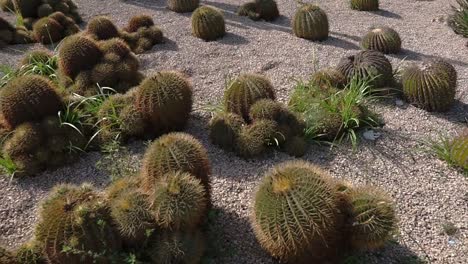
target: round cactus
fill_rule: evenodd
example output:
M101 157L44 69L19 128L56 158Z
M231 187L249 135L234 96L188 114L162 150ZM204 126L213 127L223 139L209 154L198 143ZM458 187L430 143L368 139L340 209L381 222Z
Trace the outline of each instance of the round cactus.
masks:
M269 120L260 120L255 122L248 126L244 126L241 130L239 134L238 142L237 147L237 151L239 155L245 158L252 158L260 155L264 153L267 146L275 144L275 139L280 138L282 136L278 131L278 125L275 121Z
M200 231L182 232L176 232L164 231L156 235L153 245L147 252L155 263L166 264L180 263L191 264L200 263L205 250L205 240L202 233Z
M96 64L101 58L102 54L99 48L95 42L88 38L79 35L75 35L64 39L60 47L59 52L59 68L60 72L69 77L73 79L83 70L88 70Z
M14 253L10 251L1 246L0 247L0 263L17 264L19 264L16 259Z
M360 187L351 191L349 195L353 220L350 230L350 239L351 245L360 250L373 249L380 247L389 239L396 225L396 217L393 203L391 201L385 194L374 187Z
M154 218L158 226L164 229L178 230L182 229L189 230L198 226L203 221L207 211L207 203L205 190L199 179L188 173L176 172L170 172L159 178L153 188L149 191L150 211Z
M241 16L249 16L252 20L256 20L263 19L267 21L272 21L276 19L279 15L279 11L276 2L273 0L256 0L253 2L249 2L239 7L237 14Z
M300 7L294 16L292 23L293 33L298 37L310 40L316 41L320 41L328 39L329 29L329 25L327 16L325 12L316 5L312 4L305 4L301 7Z
M274 89L270 81L265 76L254 74L242 74L230 83L224 94L224 104L225 110L242 116L246 121L250 121L249 114L250 108L257 100L264 99L275 99L275 94Z
M37 49L29 52L23 57L20 63L21 66L28 65L34 63L40 63L45 64L49 62L47 61L51 61L53 55L47 50L45 49ZM52 67L56 68L56 65L52 65Z
M38 7L37 12L37 16L40 18L46 17L53 13L54 11L53 7L49 4L45 3L47 4L42 4Z
M453 79L457 72L452 71L453 67L449 68L444 64L429 61L424 63L421 68L415 65L409 67L405 69L402 75L403 92L405 97L408 102L428 111L444 112L449 110L453 103L455 98L456 88L456 79Z
M207 6L202 6L197 8L192 15L192 31L193 35L206 41L210 41L215 40L224 36L225 34L225 23L223 15L219 10L213 7Z
M252 223L255 235L262 246L272 255L286 262L294 263L302 258L306 252L313 248L313 254L321 251L320 249L330 246L327 238L336 231L338 221L337 216L338 212L337 203L338 199L334 190L331 178L327 174L316 167L307 163L298 161L291 161L280 164L267 173L260 184L255 196Z
M48 17L44 17L34 23L33 28L34 35L36 40L44 44L48 44L57 42L63 38L63 34L64 28L60 23L55 20Z
M432 64L433 64L447 72L450 83L450 86L455 87L457 86L457 81L458 75L456 70L454 66L445 60L443 59L438 58L432 60Z
M256 2L247 2L239 7L237 11L236 10L237 15L242 16L247 16L251 19L255 21L261 19L260 15L257 10L257 6Z
M36 228L35 233L37 241L44 245L44 252L48 260L52 263L66 263L101 262L106 260L106 256L116 253L121 247L120 240L116 231L114 230L108 207L104 199L93 188L88 185L79 186L60 185L55 187L50 195L43 204L40 213L40 220Z
M379 10L379 0L350 0L350 5L352 9L362 11L375 11Z
M450 157L451 161L457 166L458 166L466 171L468 171L468 133L466 133L459 136L453 140L451 144Z
M175 12L180 13L192 12L193 11L199 6L199 0L168 0L167 3L169 9Z
M91 35L93 39L100 40L105 40L119 37L120 35L118 30L114 23L108 18L104 16L98 16L90 20L87 26L87 33Z
M144 80L137 89L135 99L135 105L138 111L140 111L145 119L150 123L153 130L158 134L181 129L186 125L192 108L192 89L190 84L186 78L181 74L177 72L167 71L162 71Z
M375 88L381 88L391 83L393 79L393 71L392 66L388 59L381 52L370 50L366 51L362 51L355 55L344 58L338 64L337 68L350 82L353 78L357 78L361 80L369 80L369 85Z
M156 180L167 173L180 171L189 173L193 175L202 182L207 191L210 191L209 181L209 176L211 173L211 168L206 149L202 146L200 142L190 135L183 133L169 133L154 141L148 149L145 154L141 173L143 178L142 186L147 191L154 188Z
M398 53L401 49L401 39L399 35L396 31L389 27L377 27L374 28L364 36L361 42L361 47L365 50L374 50L379 51L385 54L394 54Z
M138 54L150 49L156 44L163 42L163 35L162 30L155 26L151 17L146 15L140 15L131 18L127 26L122 33L122 37L129 45L134 52Z
M137 32L139 28L146 27L148 28L154 26L154 22L152 18L150 16L146 15L136 15L138 16L133 16L129 21L127 26L125 29L125 31L130 32Z
M6 127L11 129L24 122L29 121L39 120L48 115L56 115L63 106L62 100L58 94L55 85L50 81L44 77L36 75L26 75L14 79L7 84L0 92L0 113L3 123Z
M325 68L314 73L311 78L311 83L312 83L323 89L328 90L330 87L333 88L343 89L346 85L347 81L345 76L341 72L334 68Z
M43 264L47 263L45 258L42 252L43 248L41 246L37 241L33 240L22 245L16 252L16 258L18 263L21 264Z
M27 155L33 152L40 145L42 140L45 135L41 131L40 127L35 124L29 122L25 122L18 126L17 127L4 143L3 145L2 154L6 155L14 160L19 157Z
M240 132L242 128L245 124L244 120L239 116L235 114L229 113L222 113L214 116L210 121L209 125L210 133L210 137L211 141L215 144L226 150L234 150L237 144L237 140Z

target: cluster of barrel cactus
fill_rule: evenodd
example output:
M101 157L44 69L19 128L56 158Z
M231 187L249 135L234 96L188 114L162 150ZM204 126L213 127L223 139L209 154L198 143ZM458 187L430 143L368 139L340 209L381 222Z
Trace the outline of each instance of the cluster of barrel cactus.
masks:
M242 5L238 8L237 13L240 16L247 16L253 20L258 20L262 19L266 21L272 21L279 17L279 11L276 2L273 0L254 0L256 1L249 2Z
M457 73L454 67L449 63L443 60L438 59L434 60L423 62L422 66L413 65L406 68L401 75L404 96L409 103L426 110L440 112L448 111L453 104L455 97L457 82Z
M269 146L277 146L291 155L296 156L301 156L305 154L307 143L303 138L304 125L300 117L292 113L282 104L275 101L275 94L273 86L268 79L263 76L255 74L243 74L230 82L224 96L224 111L215 114L212 118L209 124L210 132L210 137L213 143L226 150L235 152L245 158L251 158L260 155L266 151Z
M139 61L135 55L123 40L115 38L107 40L96 41L88 37L80 35L74 35L65 39L60 46L58 54L59 66L58 74L62 85L71 91L86 96L98 94L98 85L102 87L111 87L118 92L122 93L134 86L139 84L144 77L139 71Z
M381 246L390 238L396 226L396 217L393 203L384 193L372 187L353 187L332 179L328 174L312 164L300 161L290 161L278 165L265 174L255 195L251 222L255 235L263 248L276 258L288 263L304 263L330 261L337 262L339 257L343 255L345 249L362 250L372 249Z
M329 27L328 18L325 12L318 6L314 4L303 4L297 11L292 21L292 26L294 34L298 37L314 41L322 41L327 39L329 34Z
M31 28L36 20L40 18L46 17L56 12L61 12L66 16L74 20L78 24L82 22L82 19L78 12L78 8L76 4L73 0L0 0L0 7L3 11L12 12L14 13L19 12L22 16L24 20L24 23L27 28Z
M68 36L78 33L80 30L78 26L74 20L69 17L65 16L62 12L56 12L51 14L36 21L33 25L33 33L36 41L40 42L44 44L48 44L57 42Z
M220 10L214 7L208 6L201 6L194 11L192 15L192 31L193 35L206 41L212 41L222 37L225 35L225 23L223 15Z
M350 4L351 8L356 10L363 11L375 11L379 10L379 0L350 0Z
M131 18L127 26L123 30L119 30L115 24L108 18L104 16L99 16L92 19L89 21L85 35L95 40L108 40L114 38L120 38L125 41L132 51L139 54L151 49L155 45L163 41L163 33L154 23L153 19L149 16L145 15L138 15Z
M398 53L401 49L401 39L398 33L394 30L392 28L383 26L384 27L378 27L374 28L364 36L361 42L361 47L365 50L374 50L379 51L385 54L394 54Z
M15 27L8 22L8 21L3 18L0 17L0 48L2 48L8 45L17 44L25 44L34 42L34 39L30 31L29 31L24 27L20 27L22 26Z

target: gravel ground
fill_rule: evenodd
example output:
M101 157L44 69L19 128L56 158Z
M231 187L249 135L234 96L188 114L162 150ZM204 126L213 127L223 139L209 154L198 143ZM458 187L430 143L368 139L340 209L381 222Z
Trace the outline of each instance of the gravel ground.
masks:
M150 14L166 35L166 42L139 56L144 72L149 73L165 69L177 69L189 75L195 90L195 112L186 131L197 137L208 150L213 168L213 202L217 211L213 226L217 248L213 256L214 263L275 263L257 244L248 223L255 187L265 171L278 163L292 158L280 152L255 161L245 161L212 145L208 140L206 126L208 114L202 110L208 104L217 103L222 98L224 79L242 72L259 72L268 76L276 87L279 100L286 102L294 84L293 78L307 78L313 68L312 63L314 52L319 59L321 67L337 64L340 57L357 52L359 39L371 25L386 25L395 28L403 38L404 52L389 57L396 66L406 57L405 63L440 56L454 64L459 74L458 101L449 113L431 114L411 106L397 104L393 101L378 104L374 107L384 118L386 125L381 131L381 137L375 141L363 141L355 152L348 146L332 149L312 145L304 159L321 165L334 176L358 184L370 184L382 187L395 198L399 220L399 233L394 243L390 243L382 250L360 256L358 263L412 263L418 257L432 263L468 263L468 183L462 173L449 167L443 162L422 150L422 141L443 134L452 135L467 126L468 108L468 55L465 39L454 34L445 22L450 9L450 1L382 0L380 12L359 12L350 10L344 0L317 1L328 14L331 26L331 37L326 42L316 43L293 37L289 25L297 6L296 1L277 0L282 17L273 23L257 22L233 14L239 1L230 0L201 2L224 9L228 33L221 41L205 42L190 35L190 14L177 14L165 9L165 1L159 0L76 0L86 22L95 15L108 15L120 26L124 26L131 16L144 13ZM102 156L97 153L89 153L71 166L25 179L9 181L7 177L0 178L0 243L12 249L31 238L39 204L53 185L64 182L75 183L90 182L102 189L109 181L109 174L95 166ZM1 64L15 65L24 52L34 46L19 45L0 51ZM134 142L130 147L130 163L133 168L138 168L145 146L142 142ZM445 223L452 223L459 229L454 236L443 235L442 228ZM14 18L4 13L0 13L10 19Z

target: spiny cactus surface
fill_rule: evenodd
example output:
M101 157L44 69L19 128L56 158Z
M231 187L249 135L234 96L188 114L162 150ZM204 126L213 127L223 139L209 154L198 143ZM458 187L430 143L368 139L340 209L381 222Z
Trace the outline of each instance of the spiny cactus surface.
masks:
M361 42L361 47L365 50L374 50L379 51L385 54L394 54L398 53L401 49L401 43L402 45L401 39L398 33L393 29L389 27L378 27L374 28L364 36Z
M329 32L329 27L328 18L325 12L316 5L312 4L304 4L296 13L292 21L292 26L294 34L298 37L315 41L327 40Z
M225 23L223 15L219 10L213 7L207 6L202 6L197 8L192 15L192 31L193 35L206 41L211 41L220 38L225 35Z

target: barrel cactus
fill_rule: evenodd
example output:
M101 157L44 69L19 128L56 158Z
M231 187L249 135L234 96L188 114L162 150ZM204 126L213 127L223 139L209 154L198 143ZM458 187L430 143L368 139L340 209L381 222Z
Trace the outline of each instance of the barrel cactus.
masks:
M225 23L223 15L219 10L213 7L207 6L202 6L197 8L192 15L192 31L193 35L206 41L210 41L215 40L224 36L225 34Z
M342 89L346 86L347 82L346 77L341 72L334 68L325 68L314 73L311 78L311 82L319 87L323 89L335 88Z
M30 121L39 120L48 115L56 115L63 106L62 100L58 93L54 84L44 77L37 75L26 75L14 79L7 84L0 92L0 113L3 122L6 127L12 129L23 122Z
M18 262L16 260L14 253L8 250L2 246L0 246L0 263L18 264Z
M63 29L62 25L55 20L48 17L44 17L36 22L33 26L33 30L36 40L44 44L48 44L57 42L63 38Z
M205 250L205 240L203 234L199 231L179 231L173 232L167 231L163 231L155 236L153 245L147 252L154 263L168 264L179 263L200 263Z
M254 0L256 1L246 3L240 6L238 10L237 9L237 14L241 16L247 16L253 20L263 19L267 21L272 21L276 19L279 15L279 11L276 2L273 0Z
M356 10L363 11L375 11L379 10L379 0L350 0L350 4L351 8Z
M353 221L350 230L350 239L351 245L360 250L373 249L381 247L391 237L396 225L396 217L393 202L382 192L374 187L358 187L351 191L349 195L351 206Z
M158 134L181 129L186 125L192 108L192 88L189 82L181 73L170 71L163 71L155 74L144 80L137 89L135 97L135 105L138 111L142 113L143 117L151 126L154 131Z
M210 138L213 143L217 145L226 150L234 150L237 144L238 137L240 132L242 128L245 124L244 120L238 115L231 113L219 113L214 116L210 121L209 125L210 133Z
M192 12L193 11L199 6L199 0L168 0L167 4L169 9L175 12L180 13Z
M194 228L204 221L207 210L207 203L205 189L199 180L189 173L177 171L178 172L170 172L157 179L153 188L148 192L149 196L150 205L149 209L157 225L164 229L178 230L183 229L185 230Z
M275 138L281 138L281 135L278 131L278 125L275 121L269 120L260 120L255 122L248 126L244 126L240 132L237 145L237 153L241 156L245 158L251 158L262 155L267 149L267 146L275 144Z
M278 165L267 173L261 182L255 195L252 222L255 235L262 246L273 256L286 262L295 263L303 260L304 254L316 254L331 244L328 239L337 229L338 221L337 216L338 212L337 203L338 199L330 176L313 165L299 161L290 161Z
M459 7L453 7L453 12L452 14L449 18L448 23L455 33L461 35L466 38L467 36L468 38L468 0L457 0Z
M42 251L43 249L41 245L37 242L37 241L33 240L22 245L16 252L16 258L18 263L21 264L43 264L47 263Z
M357 54L342 59L336 68L350 81L354 78L361 80L365 80L369 81L369 85L375 88L381 88L392 83L393 81L393 71L392 66L388 59L380 52L372 50L362 51Z
M365 50L374 50L379 51L385 54L394 54L398 53L401 49L401 39L398 33L392 28L383 26L384 27L378 27L374 28L364 36L361 42L361 47Z
M275 99L275 91L270 81L264 76L256 74L242 74L234 80L230 82L224 94L224 104L225 110L239 115L247 121L250 121L249 112L251 107L257 100L264 99Z
M62 74L68 77L73 79L83 70L88 70L92 67L99 61L102 56L102 53L98 46L95 42L90 39L83 36L78 35L74 35L69 37L64 40L60 46L59 51L59 69Z
M142 187L147 191L153 189L157 179L167 173L180 171L190 173L202 182L208 192L210 188L209 183L210 181L209 176L211 173L211 168L206 149L202 146L200 142L190 135L183 133L169 133L159 138L153 142L146 152L144 158L141 173L143 178L142 183Z
M408 102L428 111L444 112L449 110L453 103L455 98L456 88L456 71L453 71L453 67L447 67L447 65L436 61L428 61L423 63L422 68L415 65L409 67L404 70L402 76L403 92L405 97Z
M117 37L121 36L120 35L118 30L114 23L108 18L104 16L97 16L99 17L95 17L89 21L86 32L93 38L97 40L105 40Z
M115 253L120 249L121 245L119 237L113 226L108 207L104 198L88 185L76 186L60 185L55 187L50 195L43 204L40 213L40 219L35 231L37 241L44 245L44 252L48 260L52 263L62 263L105 262L108 256Z
M451 161L457 166L461 168L466 171L468 171L468 134L466 131L465 133L455 138L451 143L450 156Z
M305 4L300 7L294 16L292 23L293 33L298 37L314 41L322 41L327 39L329 34L329 27L328 18L325 12L316 5L312 4Z
M147 15L139 15L131 18L127 26L122 33L122 38L124 39L134 52L138 54L150 49L156 44L163 42L163 34L160 28L155 25L151 17Z

